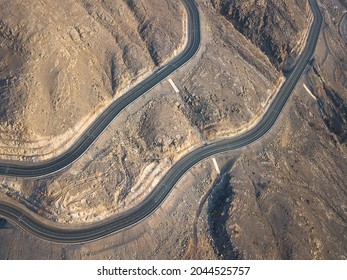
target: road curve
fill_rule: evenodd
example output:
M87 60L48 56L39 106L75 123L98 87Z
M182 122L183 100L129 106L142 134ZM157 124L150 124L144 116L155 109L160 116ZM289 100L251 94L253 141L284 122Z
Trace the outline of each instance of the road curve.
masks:
M347 45L347 37L346 33L347 21L347 11L343 16L340 22L339 29L340 36L341 36L345 44Z
M67 167L77 160L95 141L121 111L164 79L173 72L183 65L195 55L199 48L200 44L200 22L198 10L193 0L181 0L187 12L187 42L183 51L164 66L153 72L153 74L138 84L106 108L67 151L55 158L37 163L16 161L0 162L0 175L23 177L38 177L51 174Z
M276 97L258 124L251 129L244 133L232 138L214 142L196 149L185 156L175 164L165 175L152 191L141 203L126 211L106 220L88 225L76 227L64 227L58 224L50 225L43 223L21 209L5 203L0 203L0 215L13 221L21 227L30 232L44 239L62 243L74 243L85 242L101 238L114 232L133 225L144 219L156 210L161 204L181 177L193 166L200 161L215 154L244 147L252 143L262 137L272 127L279 115L301 75L312 56L316 46L323 18L319 10L316 0L310 0L311 7L314 14L314 20L310 30L306 45L293 70L279 91Z

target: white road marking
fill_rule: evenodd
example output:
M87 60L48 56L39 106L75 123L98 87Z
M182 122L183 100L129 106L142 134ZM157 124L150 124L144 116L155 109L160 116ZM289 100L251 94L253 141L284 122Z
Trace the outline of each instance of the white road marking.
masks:
M220 174L220 170L216 160L213 156L212 160L213 162L217 173Z
M180 92L176 85L174 83L172 79L171 78L167 80L169 81L169 82L177 94L178 93Z
M317 101L317 99L315 95L311 92L305 84L303 84L303 86L306 90L311 96L311 97Z

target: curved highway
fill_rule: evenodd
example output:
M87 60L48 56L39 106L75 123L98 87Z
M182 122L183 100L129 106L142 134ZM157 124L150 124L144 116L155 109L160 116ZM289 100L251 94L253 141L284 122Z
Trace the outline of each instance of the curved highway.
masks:
M74 144L65 152L59 156L50 160L42 161L37 163L16 161L0 162L0 175L23 177L37 177L47 175L58 171L70 165L80 157L94 142L99 136L108 126L117 115L126 107L148 91L184 64L195 55L200 45L200 22L198 10L193 0L182 0L187 12L187 44L182 52L168 63L154 72L154 73L131 89L125 94L119 98L103 111Z
M347 21L347 13L345 13L340 22L339 29L340 36L341 36L345 44L347 44L347 37L346 33Z
M0 203L0 215L1 215L13 221L21 227L30 232L44 239L57 242L68 242L72 243L85 242L101 238L114 232L133 225L144 219L156 210L161 204L181 177L193 166L200 161L215 154L244 147L252 143L262 137L274 124L291 93L312 56L318 39L323 18L319 10L316 0L310 0L311 7L314 14L314 20L307 41L306 45L298 61L290 75L282 86L273 102L258 124L246 132L235 137L228 139L214 142L196 149L185 156L180 160L169 170L150 194L139 204L132 208L104 221L78 227L64 227L60 225L45 224L33 217L25 211L12 205L4 203ZM195 34L198 39L200 34ZM196 9L194 5L193 10Z

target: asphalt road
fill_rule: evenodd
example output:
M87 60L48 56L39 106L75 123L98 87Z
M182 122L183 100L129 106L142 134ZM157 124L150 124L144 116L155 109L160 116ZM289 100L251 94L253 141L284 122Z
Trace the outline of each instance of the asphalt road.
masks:
M340 22L339 29L340 36L341 36L345 44L347 44L346 28L347 24L347 13L345 13Z
M0 162L0 175L14 176L19 177L39 177L54 173L69 166L79 158L95 141L100 135L109 125L115 117L129 105L156 85L184 64L195 55L200 45L200 22L198 10L193 0L182 0L187 12L188 32L187 44L182 52L168 63L154 72L153 74L131 89L125 94L118 99L103 111L97 118L86 130L76 142L64 153L53 159L36 163L16 161L6 162Z
M266 134L274 124L305 68L312 56L316 46L323 18L319 10L316 0L310 0L311 5L314 15L314 20L307 41L307 43L296 65L279 91L273 102L258 124L248 131L235 137L221 141L217 141L201 147L189 153L175 164L165 175L150 194L139 204L132 208L109 219L89 225L83 225L79 227L64 227L58 224L45 224L33 217L28 212L9 204L4 203L0 203L0 215L13 221L21 227L30 232L44 239L57 242L65 243L74 243L85 242L98 239L117 231L133 225L147 217L157 209L161 204L181 177L194 165L204 159L215 154L244 147L256 141ZM194 26L191 40L200 39L200 30L198 26ZM192 1L187 0L191 11L190 16L194 17L199 15ZM20 175L25 176L26 170L10 169L11 172L17 171ZM190 28L194 25L195 19L193 18ZM192 49L193 54L198 47L196 45L196 49ZM1 173L5 174L3 168Z

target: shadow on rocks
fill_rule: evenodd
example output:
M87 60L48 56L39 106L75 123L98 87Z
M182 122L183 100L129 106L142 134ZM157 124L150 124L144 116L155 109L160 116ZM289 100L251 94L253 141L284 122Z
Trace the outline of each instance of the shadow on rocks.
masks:
M212 239L214 247L218 256L222 259L227 259L234 260L241 259L240 253L235 249L232 243L230 235L227 230L226 225L229 216L228 212L234 195L233 189L230 183L232 176L229 172L235 163L237 159L236 157L224 166L219 177L215 181L213 185L213 189L209 198L207 214L208 214L208 221L210 232Z

